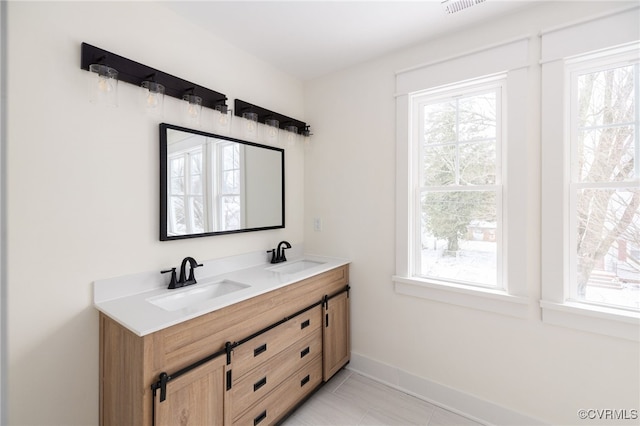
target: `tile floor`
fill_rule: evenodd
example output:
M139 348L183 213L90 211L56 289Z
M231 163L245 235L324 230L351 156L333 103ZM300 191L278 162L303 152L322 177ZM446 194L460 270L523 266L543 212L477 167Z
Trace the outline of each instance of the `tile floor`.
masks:
M481 424L389 387L378 382L348 370L343 369L282 423L285 426L309 425L356 426L392 425L394 426L415 425L442 426L446 425L477 426Z

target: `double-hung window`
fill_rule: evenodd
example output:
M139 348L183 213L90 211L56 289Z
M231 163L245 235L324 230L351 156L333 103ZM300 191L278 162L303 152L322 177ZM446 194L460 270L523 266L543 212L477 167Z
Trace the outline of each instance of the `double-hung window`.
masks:
M639 124L640 62L637 50L628 52L582 57L567 61L567 81L570 88L568 118L569 126L570 160L569 227L570 261L568 299L572 301L640 311L640 209Z
M396 272L392 278L396 293L521 318L528 316L528 288L531 283L530 270L535 253L532 249L531 229L535 224L532 213L531 148L535 135L531 130L535 123L531 108L530 38L526 36L401 71L396 74L396 173Z
M453 85L411 95L411 114L412 144L414 163L412 182L414 197L412 212L413 232L412 246L413 276L439 282L501 289L502 211L501 162L501 145L502 139L504 75Z
M545 323L563 326L638 341L640 337L640 149L640 43L637 30L637 8L630 8L564 27L541 30L541 140L542 152L541 218L542 232L541 249L542 318ZM616 28L616 31L602 31L603 28Z

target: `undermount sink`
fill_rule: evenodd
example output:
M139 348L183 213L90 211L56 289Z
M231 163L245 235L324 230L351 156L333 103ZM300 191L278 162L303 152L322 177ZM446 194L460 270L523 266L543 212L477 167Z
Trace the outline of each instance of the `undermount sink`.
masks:
M271 271L284 274L291 274L301 272L307 269L315 267L323 264L326 262L322 262L316 261L303 259L303 260L288 262L286 264L269 268L267 268Z
M147 298L148 302L161 308L167 311L173 311L198 305L215 298L219 297L250 287L249 285L227 280L205 284L196 284L190 288L177 290L169 294Z

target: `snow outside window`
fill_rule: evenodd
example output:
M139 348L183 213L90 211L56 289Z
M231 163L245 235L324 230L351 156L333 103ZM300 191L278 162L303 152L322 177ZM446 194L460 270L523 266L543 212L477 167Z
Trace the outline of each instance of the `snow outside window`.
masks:
M412 184L415 196L413 207L413 276L451 283L502 289L501 273L502 197L501 177L502 99L504 76L472 84L468 82L418 94L412 96L411 127L413 131L412 143L416 166Z
M240 229L243 225L242 199L243 171L243 152L242 145L234 142L214 141L207 139L205 143L189 141L184 148L171 152L168 156L168 171L170 182L168 192L168 235L196 234L211 231L227 231ZM205 194L211 187L215 192L215 200L206 200Z
M571 146L569 220L570 263L568 300L632 310L640 311L640 211L639 122L640 64L638 51L625 54L581 58L567 61L567 76L570 87L569 115L570 119L569 141Z

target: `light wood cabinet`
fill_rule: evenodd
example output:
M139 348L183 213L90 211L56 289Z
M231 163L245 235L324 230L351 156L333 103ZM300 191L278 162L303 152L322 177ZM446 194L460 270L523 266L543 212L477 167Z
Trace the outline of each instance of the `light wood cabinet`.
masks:
M326 382L350 360L350 328L349 291L344 291L331 298L328 298L323 304L324 308L323 341L323 377Z
M178 425L182 426L201 425L271 424L280 419L321 384L349 361L348 265L344 265L326 272L145 336L137 336L106 315L100 314L100 425ZM160 387L160 378L163 373L168 380Z
M156 392L154 400L155 418L155 426L187 426L220 425L224 422L224 386L226 359L222 357L218 357L190 371L171 382L171 386L167 386L165 398L162 402L160 392Z

